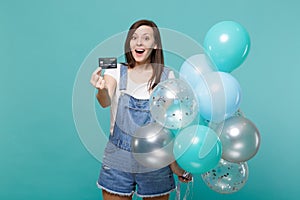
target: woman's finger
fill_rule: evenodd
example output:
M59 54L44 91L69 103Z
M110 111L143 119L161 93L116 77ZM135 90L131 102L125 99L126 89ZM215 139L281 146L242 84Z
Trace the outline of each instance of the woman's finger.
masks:
M90 83L94 86L96 86L97 83L100 78L100 76L93 74L90 80Z
M97 75L100 76L101 74L102 69L103 68L99 67L93 72L93 75Z
M102 77L97 81L96 86L96 88L100 89L104 89L105 87L105 81Z

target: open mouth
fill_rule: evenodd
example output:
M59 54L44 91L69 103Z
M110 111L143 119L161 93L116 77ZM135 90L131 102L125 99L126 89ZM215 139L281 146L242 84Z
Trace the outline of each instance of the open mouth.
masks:
M135 51L138 55L142 55L145 51L145 49L135 49Z

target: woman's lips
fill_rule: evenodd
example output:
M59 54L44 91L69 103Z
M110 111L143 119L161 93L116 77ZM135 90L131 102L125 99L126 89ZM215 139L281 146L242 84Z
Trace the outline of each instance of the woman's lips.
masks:
M135 49L136 54L138 55L142 55L145 51L145 49Z

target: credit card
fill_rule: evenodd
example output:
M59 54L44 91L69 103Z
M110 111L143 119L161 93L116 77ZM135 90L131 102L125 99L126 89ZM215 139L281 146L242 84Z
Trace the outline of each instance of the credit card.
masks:
M101 69L106 69L117 68L117 58L113 57L108 57L110 58L99 58L99 67L103 68Z

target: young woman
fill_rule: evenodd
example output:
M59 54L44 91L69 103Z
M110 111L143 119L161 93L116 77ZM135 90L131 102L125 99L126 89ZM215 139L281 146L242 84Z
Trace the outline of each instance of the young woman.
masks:
M149 98L152 91L159 82L171 78L175 78L174 73L164 66L164 60L160 35L158 28L154 22L146 20L142 20L135 22L130 28L125 43L125 50L126 64L118 64L117 69L112 69L106 70L103 78L101 75L101 68L99 68L93 73L90 81L93 86L98 89L97 98L102 107L111 106L111 134L105 150L102 166L97 184L102 190L104 200L123 200L131 199L134 191L145 200L149 199L154 200L163 200L168 199L171 191L175 189L173 173L177 174L180 181L187 182L191 181L192 176L185 176L186 172L182 169L174 162L160 169L151 169L140 164L133 157L131 151L131 140L137 128L145 125L151 122L151 116L149 110Z

